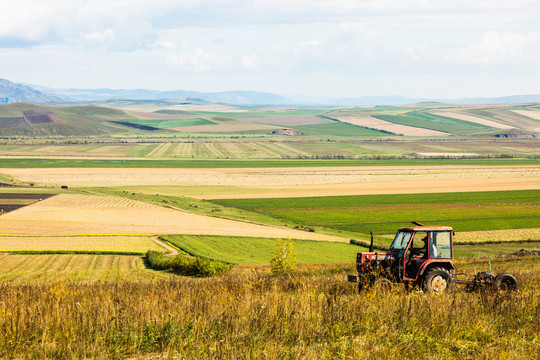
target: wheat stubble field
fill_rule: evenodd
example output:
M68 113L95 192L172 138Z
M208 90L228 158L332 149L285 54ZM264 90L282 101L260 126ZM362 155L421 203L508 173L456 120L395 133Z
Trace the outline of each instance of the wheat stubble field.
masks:
M196 195L201 198L284 197L400 193L422 193L449 191L472 191L540 189L540 165L523 166L515 165L491 166L466 166L442 165L438 166L340 167L259 168L165 169L123 168L73 168L21 169L0 169L1 173L7 174L21 181L34 183L45 186L54 186L67 185L77 187L186 187L187 196L198 189L204 191L204 187L214 187L214 193ZM215 194L215 188L222 188L221 194Z

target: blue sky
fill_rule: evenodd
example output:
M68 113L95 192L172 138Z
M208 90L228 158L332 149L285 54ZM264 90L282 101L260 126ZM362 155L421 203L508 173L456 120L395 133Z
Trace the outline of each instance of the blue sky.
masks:
M402 95L412 97L452 98L540 93L540 2L536 0L457 0L382 0L364 1L342 0L336 2L312 0L158 0L148 1L126 0L0 0L0 78L58 88L113 88L171 90L177 89L203 91L251 90L290 95L353 97L376 95Z

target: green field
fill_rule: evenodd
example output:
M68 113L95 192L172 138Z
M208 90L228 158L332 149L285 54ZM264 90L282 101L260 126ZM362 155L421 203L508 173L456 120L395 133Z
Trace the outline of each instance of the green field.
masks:
M366 234L372 231L376 234L392 234L400 227L409 225L411 221L419 221L427 225L450 225L457 231L472 231L529 228L540 228L540 212L537 207L540 203L540 190L515 191L417 194L346 196L302 198L243 199L211 200L217 204L258 212L298 224L314 227L321 227Z
M384 136L388 137L390 135L386 132L384 132L360 127L340 122L334 122L330 123L326 123L322 124L310 125L295 126L294 128L303 133L307 135L330 136L354 137L357 136L375 136L379 137Z
M119 120L124 122L147 126L150 126L158 128L165 128L184 127L188 126L211 125L215 125L215 123L206 119L200 118L188 118L184 119L161 119L157 120L153 119L127 119Z
M427 113L413 113L415 112L404 115L373 115L377 118L394 123L409 126L416 127L445 132L452 134L460 134L475 133L496 130L493 128L478 124L461 120L448 118Z
M168 235L160 237L186 253L194 256L236 264L269 264L272 252L277 244L274 239L246 237L211 236L195 235ZM298 263L354 263L358 252L369 251L364 247L347 243L301 240L293 240L293 250L297 255ZM454 245L454 258L459 259L465 259L481 257L493 257L515 253L521 249L537 246L536 244L522 243L512 243L465 245Z
M167 241L191 255L238 264L269 264L272 251L275 249L276 243L275 239L247 237L211 236L197 235L169 235L160 237L164 240ZM359 246L346 243L302 240L297 240L293 239L294 251L297 255L298 262L303 263L316 263L343 262L354 261L357 252L364 251L367 249Z

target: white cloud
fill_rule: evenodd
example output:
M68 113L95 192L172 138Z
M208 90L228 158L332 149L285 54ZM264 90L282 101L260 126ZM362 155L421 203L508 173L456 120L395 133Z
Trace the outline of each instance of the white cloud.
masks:
M174 42L170 41L162 41L158 43L158 46L167 49L172 49L176 47L177 46Z
M251 70L255 70L259 68L258 64L258 60L256 55L244 55L242 58L241 62L243 67L246 69Z
M231 64L231 58L224 56L219 56L208 53L199 48L198 48L192 53L169 54L167 58L167 64L178 67L185 71L199 73L204 72L208 72L216 70L221 70Z
M104 31L100 32L94 32L89 34L85 34L83 37L85 41L90 42L103 42L114 38L115 34L114 30L110 29L112 28L108 28Z
M540 43L540 33L534 32L525 35L520 33L514 33L506 32L502 33L491 31L484 35L481 39L466 47L458 49L452 54L448 55L448 61L457 63L472 64L496 64L516 59L521 57L533 46Z
M314 40L312 41L303 42L299 45L304 46L320 46L320 45L319 41Z
M417 79L428 73L431 80L451 75L490 70L495 78L510 67L515 75L540 73L540 35L535 30L540 22L540 2L535 0L342 0L335 2L324 0L131 0L0 0L0 67L3 77L10 78L10 73L33 83L32 77L38 77L43 85L54 86L59 80L79 87L78 80L86 77L88 83L111 87L125 87L124 83L171 87L188 78L195 79L192 84L182 83L186 88L201 87L207 83L225 89L232 84L254 84L252 88L265 86L262 80L281 85L287 93L295 79L309 78L309 85L297 81L294 85L308 93L328 88L329 82L339 91L343 81L359 84L377 84L379 79L389 78ZM75 60L56 65L67 53ZM3 55L15 51L16 59ZM533 74L530 81L540 84ZM321 89L314 89L313 84L320 84ZM50 61L43 61L44 53Z

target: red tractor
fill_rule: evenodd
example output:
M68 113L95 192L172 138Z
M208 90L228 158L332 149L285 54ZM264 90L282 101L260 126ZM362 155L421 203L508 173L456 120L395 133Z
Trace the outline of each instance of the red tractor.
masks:
M358 288L360 292L365 288L379 283L388 288L393 283L404 283L406 288L417 287L428 293L443 293L452 291L456 284L463 284L472 290L486 286L492 287L499 292L517 290L518 286L517 280L511 274L505 273L494 276L490 273L481 272L471 277L461 273L456 273L456 267L453 261L453 228L446 226L424 226L417 222L415 227L404 227L399 229L389 249L386 253L373 252L373 236L370 248L370 252L358 253L356 262L358 275L348 275L348 281L358 283Z

